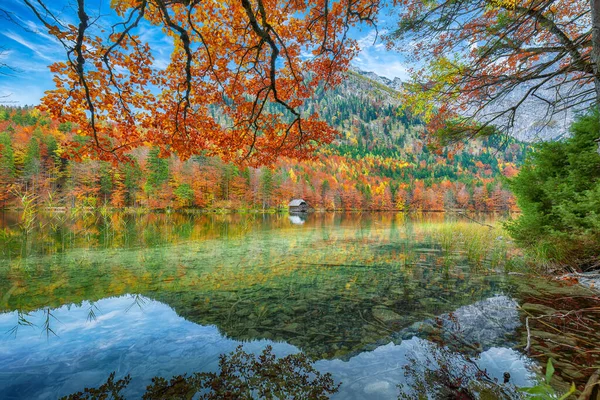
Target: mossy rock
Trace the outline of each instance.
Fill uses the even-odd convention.
[[[398,321],[402,319],[402,316],[391,310],[387,308],[383,307],[376,307],[371,310],[374,317],[384,322]]]

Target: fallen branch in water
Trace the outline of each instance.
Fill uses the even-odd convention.
[[[584,389],[578,398],[578,400],[590,400],[598,397],[600,393],[600,369],[597,369],[595,373],[590,377]],[[594,393],[594,388],[596,396],[592,397]]]
[[[527,316],[526,319],[527,340],[527,342],[526,346],[524,350],[528,354],[531,346],[531,335],[529,323],[529,316]]]
[[[530,349],[531,345],[531,334],[529,322],[529,318],[538,320],[542,318],[564,318],[568,316],[573,313],[579,312],[585,310],[572,310],[566,313],[560,313],[540,315],[536,317],[532,316],[528,311],[520,309],[530,315],[526,317],[527,342],[527,344],[524,351],[528,353]],[[553,327],[552,328],[558,331],[559,330]],[[543,323],[546,325],[548,324]]]
[[[488,228],[494,229],[495,227],[491,225],[483,223],[475,219],[470,217],[465,213],[461,211],[458,211],[457,214],[463,216],[468,219],[480,225],[490,227]]]

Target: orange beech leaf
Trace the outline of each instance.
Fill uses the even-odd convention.
[[[301,107],[320,85],[328,86],[338,83],[358,49],[356,42],[348,38],[348,30],[358,23],[375,24],[379,0],[300,1],[252,0],[220,1],[112,0],[110,4],[118,17],[107,30],[102,17],[92,18],[97,2],[78,0],[68,18],[77,23],[65,25],[51,14],[39,12],[47,7],[43,0],[24,1],[44,24],[48,33],[62,43],[66,51],[65,61],[52,64],[49,69],[55,74],[56,88],[47,92],[42,101],[42,109],[61,122],[71,122],[81,129],[80,139],[72,149],[75,153],[105,160],[119,160],[134,148],[145,144],[159,147],[164,154],[176,153],[182,160],[197,155],[217,155],[228,161],[256,165],[273,163],[279,155],[306,159],[320,144],[331,142],[337,133],[315,114],[304,113]],[[155,32],[162,34],[174,47],[168,62],[157,63],[152,46],[143,39]]]

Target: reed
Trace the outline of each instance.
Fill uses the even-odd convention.
[[[21,229],[22,233],[28,236],[31,234],[36,227],[35,225],[38,219],[38,197],[34,194],[27,191],[15,191],[14,193],[18,200],[22,211],[19,223],[19,228]]]
[[[465,221],[447,221],[436,223],[423,223],[416,225],[417,234],[429,237],[432,244],[437,245],[441,248],[444,259],[444,264],[448,264],[456,259],[465,258],[471,267],[478,269],[499,269],[503,268],[512,269],[519,264],[516,259],[523,256],[504,230],[501,224],[497,223],[490,225],[481,225]]]

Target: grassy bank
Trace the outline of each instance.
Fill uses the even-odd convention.
[[[524,273],[545,274],[557,272],[561,266],[549,258],[546,246],[530,247],[525,249],[519,246],[510,236],[505,227],[505,220],[493,220],[489,219],[475,223],[470,220],[463,220],[439,223],[424,223],[419,225],[419,229],[425,234],[429,235],[440,244],[449,264],[454,254],[464,254],[471,264],[477,267],[512,272],[516,271]]]

